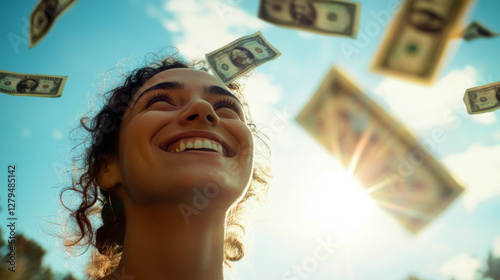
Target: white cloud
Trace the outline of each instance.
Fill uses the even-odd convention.
[[[485,114],[470,115],[471,118],[476,121],[481,123],[488,124],[493,124],[496,120],[496,118],[494,114],[490,113],[483,113]]]
[[[500,145],[487,147],[479,144],[474,144],[462,153],[454,154],[446,157],[443,161],[455,177],[466,189],[464,200],[465,205],[468,210],[473,210],[480,202],[500,194],[500,181],[491,179],[496,175],[500,173]]]
[[[310,32],[303,31],[299,31],[297,32],[300,37],[306,39],[313,39],[314,37],[314,35]]]
[[[172,32],[179,32],[181,29],[178,23],[173,21],[168,20],[164,20],[163,23],[164,28]]]
[[[245,86],[243,91],[245,95],[245,98],[249,105],[254,122],[259,123],[268,123],[271,118],[271,111],[269,110],[263,111],[267,106],[276,102],[279,100],[282,90],[281,86],[272,82],[272,78],[259,72],[255,69],[248,74],[241,82]]]
[[[476,271],[481,267],[481,262],[479,259],[475,259],[466,254],[461,254],[454,257],[453,259],[446,262],[441,266],[441,273],[447,278],[454,278],[457,280],[471,280],[475,279]]]
[[[495,131],[493,135],[495,140],[500,141],[500,131]]]
[[[207,1],[195,0],[175,0],[166,2],[164,8],[170,15],[164,18],[170,22],[176,22],[182,32],[173,36],[174,43],[182,51],[180,52],[190,58],[199,58],[204,56],[204,54],[221,47],[240,37],[251,34],[265,27],[263,22],[253,15],[249,15],[237,7],[234,7],[216,0]],[[177,32],[175,25],[164,24],[167,30]]]
[[[62,132],[61,131],[56,129],[56,130],[53,131],[52,135],[55,140],[61,140],[63,136]]]
[[[21,135],[24,137],[26,137],[26,138],[31,136],[31,131],[29,129],[25,128],[24,127],[21,131]]]
[[[400,119],[407,125],[416,130],[440,126],[445,124],[446,112],[452,111],[456,115],[456,108],[461,108],[461,110],[466,110],[463,99],[466,89],[477,85],[478,75],[476,70],[472,66],[468,66],[463,69],[453,70],[445,76],[437,81],[432,87],[423,86],[391,78],[386,78],[375,88],[374,92],[384,97],[393,112]],[[483,123],[490,124],[496,121],[494,114],[485,114],[472,117],[473,120]]]
[[[500,259],[500,236],[499,236],[495,238],[493,246],[493,252],[494,256],[499,257]]]
[[[146,6],[146,11],[149,16],[155,18],[160,18],[162,17],[162,13],[158,10],[156,6],[150,3],[149,2]]]

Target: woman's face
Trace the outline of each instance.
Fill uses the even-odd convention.
[[[138,203],[157,201],[186,202],[192,201],[194,196],[193,188],[215,197],[224,198],[232,202],[244,192],[250,180],[253,167],[253,140],[251,131],[245,123],[242,107],[239,102],[222,83],[208,73],[191,69],[171,69],[157,74],[143,85],[132,98],[121,123],[118,147],[118,160],[121,176],[121,182],[131,199]]]

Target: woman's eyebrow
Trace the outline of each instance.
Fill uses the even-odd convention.
[[[177,82],[164,82],[155,85],[143,91],[140,95],[136,100],[133,105],[132,109],[134,108],[138,100],[146,93],[153,90],[159,89],[163,89],[167,90],[172,89],[176,90],[185,88],[183,87],[185,86],[181,83]]]
[[[241,103],[238,98],[229,91],[221,87],[212,85],[214,86],[205,86],[203,87],[205,92],[211,94],[219,95],[223,95],[228,96],[235,99],[241,104]]]

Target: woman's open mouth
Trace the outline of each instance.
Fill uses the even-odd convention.
[[[215,140],[202,137],[189,137],[187,138],[183,138],[175,141],[169,144],[165,147],[162,147],[162,150],[172,153],[177,153],[196,150],[198,151],[213,152],[219,153],[221,155],[225,157],[227,153],[222,144]]]

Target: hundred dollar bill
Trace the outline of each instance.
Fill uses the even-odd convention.
[[[468,25],[463,32],[463,38],[467,41],[469,41],[480,38],[486,38],[495,37],[499,35],[500,34],[495,33],[483,25],[476,21],[474,21]]]
[[[270,44],[267,41],[263,36],[260,31],[259,31],[251,35],[240,38],[210,53],[206,54],[206,59],[214,73],[220,78],[222,82],[226,84],[230,83],[242,75],[249,72],[254,68],[264,63],[277,58],[282,54]]]
[[[259,18],[277,25],[324,34],[356,38],[359,24],[361,4],[356,2],[340,0],[260,0]]]
[[[493,83],[482,86],[467,89],[464,96],[464,100],[467,110],[469,114],[477,114],[484,113],[496,110],[500,108],[500,82]]]
[[[23,74],[0,70],[0,92],[12,95],[21,96],[46,97],[59,97],[62,95],[63,89],[67,79],[67,76],[54,76],[30,74]]]
[[[332,68],[310,100],[296,118],[297,122],[307,131],[353,175],[363,185],[374,200],[414,235],[418,233],[454,201],[463,189],[430,153],[426,151],[410,132],[368,97],[359,87],[336,68]]]
[[[72,5],[77,1],[75,0],[40,0],[30,16],[30,48],[34,46],[46,35],[53,24],[58,17]]]
[[[399,13],[393,21],[373,62],[371,67],[373,71],[395,76],[430,85],[434,80],[439,66],[443,58],[443,54],[451,37],[456,33],[457,26],[468,8],[475,0],[405,0],[400,9]]]

